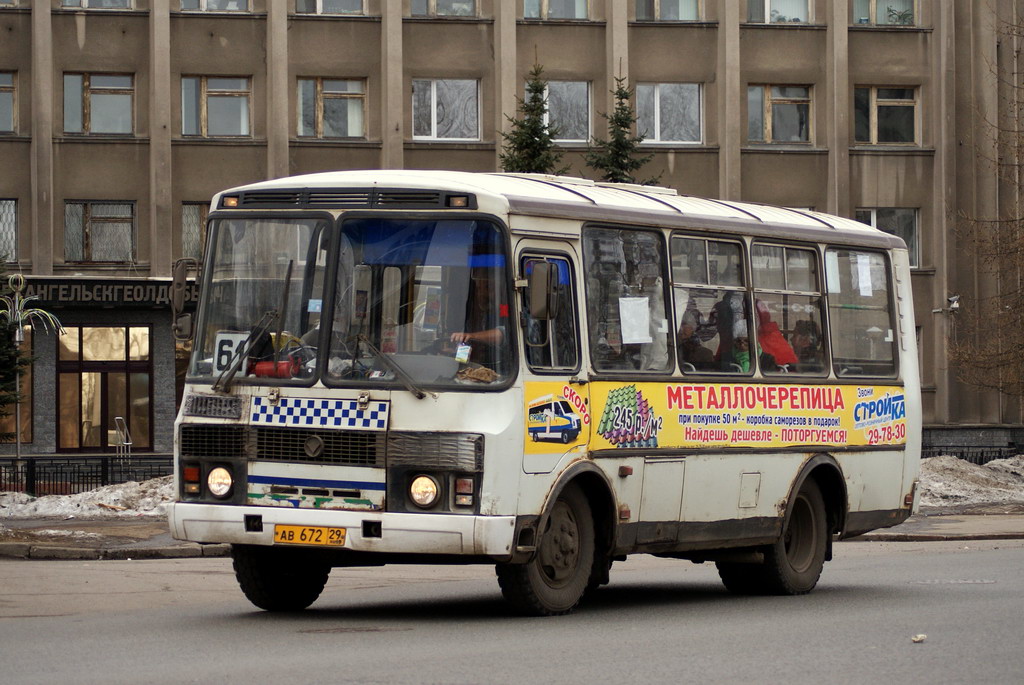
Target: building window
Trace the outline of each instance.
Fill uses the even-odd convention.
[[[863,25],[894,25],[911,26],[915,24],[916,17],[915,8],[915,0],[852,0],[853,23]]]
[[[916,89],[895,87],[859,87],[854,89],[855,131],[855,142],[865,144],[916,144]]]
[[[747,21],[753,23],[807,23],[810,19],[809,9],[807,0],[748,0],[748,12]]]
[[[857,209],[855,215],[856,220],[874,227],[903,239],[907,246],[909,254],[910,267],[917,268],[920,264],[920,252],[918,230],[918,210],[913,208],[873,208],[871,209]]]
[[[298,135],[304,137],[329,138],[360,138],[364,136],[364,106],[365,92],[364,81],[317,78],[299,78],[298,83]]]
[[[555,132],[555,141],[588,141],[590,137],[590,104],[589,81],[548,81],[546,95],[548,106],[545,123]]]
[[[588,5],[587,0],[524,0],[524,18],[529,19],[588,19]]]
[[[182,207],[181,222],[182,258],[202,259],[206,234],[206,224],[209,202],[183,202]]]
[[[108,9],[131,9],[132,5],[131,0],[61,0],[62,7],[69,8]]]
[[[65,261],[70,262],[104,262],[131,263],[135,261],[134,227],[135,219],[135,204],[131,202],[116,201],[106,202],[84,202],[70,201],[65,203]]]
[[[15,116],[16,112],[15,83],[13,72],[0,72],[0,133],[11,133],[15,132],[16,120]]]
[[[785,86],[753,85],[748,87],[748,139],[752,142],[791,143],[810,143],[810,130],[811,88],[807,86]]]
[[[636,20],[641,21],[694,21],[700,18],[700,7],[699,0],[636,0]]]
[[[133,111],[134,91],[132,75],[65,73],[64,78],[64,133],[107,134],[131,134],[133,130]]]
[[[476,16],[476,5],[475,0],[411,0],[411,16],[450,16],[471,17]]]
[[[245,12],[249,10],[249,0],[181,0],[181,11],[216,12]]]
[[[182,134],[186,136],[217,137],[250,136],[250,101],[251,93],[249,77],[186,76],[182,78]]]
[[[13,199],[0,199],[0,262],[17,262],[17,201]]]
[[[322,15],[339,14],[360,15],[364,13],[363,0],[296,0],[296,14],[318,14]]]
[[[477,80],[457,79],[413,79],[413,138],[429,139],[479,140],[479,125],[478,84]]]
[[[148,449],[152,444],[152,427],[151,394],[152,360],[150,352],[151,328],[143,326],[119,327],[73,327],[65,327],[65,334],[59,337],[57,367],[58,371],[57,428],[59,450],[114,451],[118,445],[117,418],[122,418],[126,423],[135,448]]]
[[[638,134],[646,138],[645,142],[673,142],[702,143],[701,86],[695,83],[676,83],[644,84],[636,85],[637,127]]]

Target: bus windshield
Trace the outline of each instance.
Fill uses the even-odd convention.
[[[505,244],[499,228],[490,222],[463,219],[447,220],[388,218],[361,218],[344,221],[341,227],[336,285],[331,332],[320,344],[330,346],[325,380],[332,385],[356,382],[395,384],[405,375],[418,385],[488,386],[506,380],[511,372],[512,350],[507,285]]]
[[[321,314],[327,256],[327,220],[314,218],[236,218],[213,221],[209,271],[204,288],[205,310],[196,335],[190,375],[199,379],[205,378],[227,386],[234,380],[251,381],[257,378],[297,379],[308,380],[315,370],[314,354],[301,343],[300,333],[317,325]]]
[[[360,218],[343,221],[334,257],[328,255],[328,221],[315,218],[244,218],[214,220],[203,318],[197,335],[190,376],[213,382],[215,389],[228,390],[233,382],[311,384],[320,373],[327,384],[402,386],[420,395],[420,386],[493,387],[509,377],[512,368],[505,242],[497,225],[477,220],[449,220]],[[325,282],[328,262],[337,259],[335,289]]]

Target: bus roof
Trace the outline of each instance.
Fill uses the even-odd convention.
[[[809,210],[680,195],[673,189],[651,186],[597,182],[581,178],[536,174],[486,173],[428,170],[356,170],[317,173],[276,179],[233,188],[218,194],[214,201],[216,208],[222,195],[242,194],[248,199],[238,209],[291,208],[350,209],[359,207],[345,190],[360,189],[426,190],[474,194],[482,210],[525,215],[573,218],[589,221],[613,221],[672,227],[695,227],[776,237],[797,237],[806,239],[871,245],[888,248],[906,248],[902,239],[851,219]],[[413,208],[397,200],[386,205],[391,209]],[[308,204],[301,203],[299,196],[309,198]],[[252,201],[261,197],[269,198],[266,202]]]

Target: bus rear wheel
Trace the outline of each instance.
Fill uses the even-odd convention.
[[[247,599],[257,607],[271,612],[298,611],[305,609],[317,599],[325,586],[331,569],[329,565],[299,553],[284,553],[279,548],[259,546],[233,545],[231,551],[236,578]]]
[[[540,538],[534,558],[526,564],[498,564],[496,570],[499,584],[505,598],[522,614],[549,616],[569,613],[577,606],[588,586],[594,564],[595,544],[595,532],[592,514],[587,498],[577,486],[569,485],[560,494],[553,507]]]
[[[810,592],[816,585],[823,569],[828,539],[827,516],[823,497],[817,484],[810,477],[802,485],[796,496],[789,515],[784,523],[783,534],[774,544],[764,548],[764,563],[758,564],[717,563],[719,574],[726,588],[731,592],[738,594],[800,595]]]

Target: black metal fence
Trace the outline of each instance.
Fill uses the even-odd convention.
[[[1022,449],[1013,446],[987,447],[944,446],[946,447],[929,446],[922,449],[922,458],[941,456],[953,456],[968,462],[982,466],[992,460],[1010,458],[1022,453]]]
[[[172,474],[174,462],[170,456],[144,456],[134,455],[127,458],[111,455],[106,456],[58,457],[31,457],[18,460],[14,458],[0,458],[0,491],[22,492],[36,496],[56,494],[63,495],[85,492],[102,486],[133,481],[141,481]]]

